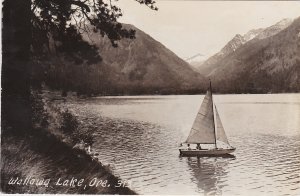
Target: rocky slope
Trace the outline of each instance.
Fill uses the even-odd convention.
[[[118,48],[112,48],[107,39],[104,39],[96,34],[92,34],[92,39],[95,40],[96,44],[99,49],[100,53],[103,57],[103,65],[112,71],[109,76],[116,86],[139,88],[153,88],[157,90],[168,88],[176,90],[196,88],[200,87],[204,80],[202,76],[193,70],[185,61],[181,59],[171,51],[148,35],[131,25],[126,25],[127,28],[135,29],[136,33],[136,39],[132,40],[122,40],[119,44]]]
[[[211,57],[204,62],[200,64],[197,65],[197,70],[202,74],[206,76],[208,76],[216,69],[223,64],[221,63],[222,59],[231,54],[246,43],[254,39],[259,40],[275,35],[281,31],[286,28],[292,23],[292,19],[284,19],[279,22],[267,28],[263,29],[263,28],[251,30],[244,35],[243,36],[239,34],[238,34],[223,47],[221,51]]]
[[[220,59],[214,64],[214,68],[206,75],[211,78],[212,78],[217,88],[220,92],[252,92],[256,93],[279,92],[300,92],[300,17],[290,25],[276,34],[272,33],[268,33],[265,29],[262,33],[258,34],[259,37],[251,40],[247,42],[230,54]]]

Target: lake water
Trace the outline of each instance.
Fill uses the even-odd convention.
[[[230,144],[236,148],[233,158],[211,157],[204,158],[190,157],[179,157],[178,145],[186,139],[204,95],[153,96],[107,97],[102,97],[68,103],[68,107],[80,116],[84,122],[88,122],[97,128],[95,135],[95,142],[91,148],[100,153],[99,159],[102,163],[110,165],[116,175],[131,182],[131,188],[141,194],[192,194],[215,195],[300,195],[300,94],[287,94],[271,95],[214,95],[214,102],[217,107]]]

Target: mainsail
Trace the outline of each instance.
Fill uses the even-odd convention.
[[[207,91],[207,93],[204,99],[198,112],[195,120],[189,135],[186,141],[186,143],[195,144],[199,143],[204,144],[215,144],[215,138],[214,121],[214,117],[212,104],[212,95],[211,91]]]
[[[222,123],[217,110],[216,106],[215,105],[216,121],[216,128],[217,126],[216,131],[217,129],[216,134],[216,139],[219,141],[221,141],[229,145],[230,146],[229,142],[228,141],[227,137],[225,133],[225,131],[223,127]]]

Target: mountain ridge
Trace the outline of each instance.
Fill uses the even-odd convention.
[[[300,35],[300,17],[293,21],[293,23],[276,34],[262,39],[254,39],[246,43],[234,52],[222,59],[222,65],[212,71],[208,76],[213,79],[219,91],[224,92],[232,92],[263,93],[300,92]]]
[[[62,83],[67,90],[78,91],[83,94],[111,94],[115,95],[130,94],[173,94],[202,92],[205,88],[206,79],[201,74],[197,72],[186,62],[180,58],[173,52],[149,35],[142,31],[132,25],[126,24],[122,26],[127,29],[132,29],[136,31],[136,39],[123,39],[118,42],[118,47],[112,47],[110,40],[106,37],[102,37],[98,32],[92,32],[88,35],[84,33],[83,39],[91,44],[94,44],[102,58],[102,61],[88,66],[82,65],[73,66],[73,63],[65,62],[63,57],[60,60],[64,65],[54,65],[48,72],[48,83],[55,88],[59,88]],[[73,80],[68,79],[72,77]]]
[[[248,42],[257,39],[263,39],[274,35],[278,33],[289,26],[292,22],[294,20],[290,19],[283,19],[275,24],[270,26],[266,28],[262,28],[249,30],[246,34],[243,35],[237,34],[218,52],[214,55],[209,58],[205,61],[201,63],[197,64],[193,64],[199,72],[200,73],[206,76],[209,76],[219,65],[218,63],[221,59],[230,54],[243,45]]]

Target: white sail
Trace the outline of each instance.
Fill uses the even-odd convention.
[[[215,142],[214,121],[212,101],[212,95],[210,91],[207,91],[207,93],[204,99],[198,112],[195,120],[189,135],[186,141],[186,143],[195,144],[199,143],[204,144],[214,144]]]
[[[230,145],[228,141],[227,137],[225,133],[224,127],[223,126],[219,115],[217,109],[215,105],[216,121],[216,139],[219,141],[221,141],[229,145]]]

